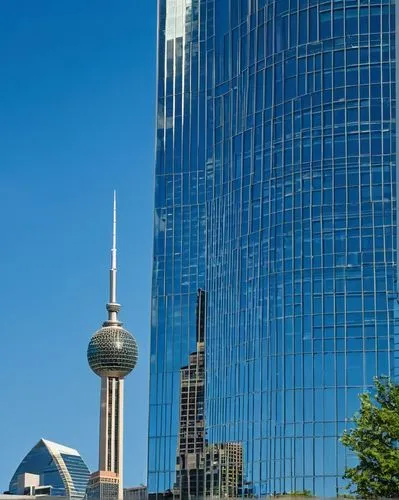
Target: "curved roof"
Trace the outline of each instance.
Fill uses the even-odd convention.
[[[18,486],[18,479],[21,474],[28,473],[35,474],[40,476],[40,486],[52,486],[52,495],[57,496],[66,496],[80,498],[84,496],[90,473],[88,468],[77,450],[68,447],[42,438],[30,451],[21,462],[11,480],[9,489],[12,494],[16,494],[20,493]]]
[[[68,447],[48,440],[42,439],[40,440],[46,445],[48,449],[51,449],[53,453],[62,453],[76,456],[80,456],[77,450]]]

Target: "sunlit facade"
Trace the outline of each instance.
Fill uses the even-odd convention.
[[[374,375],[398,376],[398,335],[396,303],[396,128],[395,2],[386,0],[158,0],[158,104],[151,356],[148,486],[149,495],[180,498],[264,496],[268,494],[308,490],[318,495],[333,496],[342,491],[344,469],[355,462],[337,441],[359,405],[357,394],[370,387]],[[192,354],[197,352],[198,289],[206,293],[203,345],[204,389],[203,436],[197,472],[184,475],[178,457],[181,446],[181,374],[184,367],[193,366]],[[227,463],[236,484],[216,490],[211,479],[223,463],[211,463],[209,449],[240,450]],[[193,477],[204,486],[200,496],[189,488],[183,478]],[[186,383],[184,398],[190,402],[190,389]],[[192,390],[198,389],[198,378],[193,377]]]

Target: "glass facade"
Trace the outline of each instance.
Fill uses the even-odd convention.
[[[24,458],[11,479],[9,490],[11,494],[22,494],[20,479],[23,474],[27,473],[39,476],[40,487],[50,487],[51,492],[51,496],[66,496],[72,498],[83,498],[85,493],[90,474],[88,468],[77,451],[47,440],[41,439]]]
[[[355,461],[337,441],[359,405],[358,394],[371,386],[374,375],[399,375],[396,288],[396,126],[395,1],[386,0],[158,0],[158,105],[151,353],[148,488],[154,498],[254,497],[306,489],[318,495],[333,496],[342,491],[344,468]],[[199,313],[201,297],[207,304]]]

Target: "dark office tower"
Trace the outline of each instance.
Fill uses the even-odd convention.
[[[157,145],[150,402],[149,495],[178,495],[176,460],[179,438],[179,398],[182,367],[190,366],[190,354],[197,350],[196,306],[198,288],[206,291],[204,346],[205,383],[204,405],[205,473],[217,479],[218,489],[204,487],[203,496],[256,496],[308,489],[325,497],[342,491],[344,466],[354,463],[338,439],[359,404],[357,394],[371,387],[373,375],[398,376],[398,323],[394,313],[396,296],[396,127],[395,2],[384,0],[159,0]],[[237,486],[228,488],[229,477]]]
[[[205,382],[204,365],[204,354],[203,345],[199,345],[197,351],[190,355],[189,365],[181,369],[180,403],[179,420],[179,428],[177,461],[176,462],[177,478],[176,487],[181,498],[200,498],[203,493],[205,462],[204,447],[205,449],[204,436],[204,420],[203,416],[204,406],[204,386]]]
[[[181,368],[180,373],[179,418],[179,428],[176,465],[177,477],[175,492],[181,499],[196,498],[201,498],[204,492],[205,468],[206,454],[205,456],[204,415],[205,389],[205,356],[203,339],[204,335],[204,325],[205,295],[203,291],[199,289],[197,307],[197,343],[196,350],[190,354],[188,365]]]

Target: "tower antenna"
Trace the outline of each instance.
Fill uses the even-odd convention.
[[[117,260],[116,237],[117,210],[116,199],[116,190],[114,190],[113,203],[113,217],[112,240],[111,258],[110,279],[110,287],[109,302],[106,306],[108,313],[108,320],[104,322],[103,326],[121,326],[122,324],[118,318],[118,313],[120,309],[120,305],[117,301],[116,295],[117,279]]]
[[[116,239],[116,225],[117,221],[116,198],[116,190],[114,190],[113,201],[113,232],[111,256],[110,284],[110,303],[116,303],[116,274],[117,270]]]

